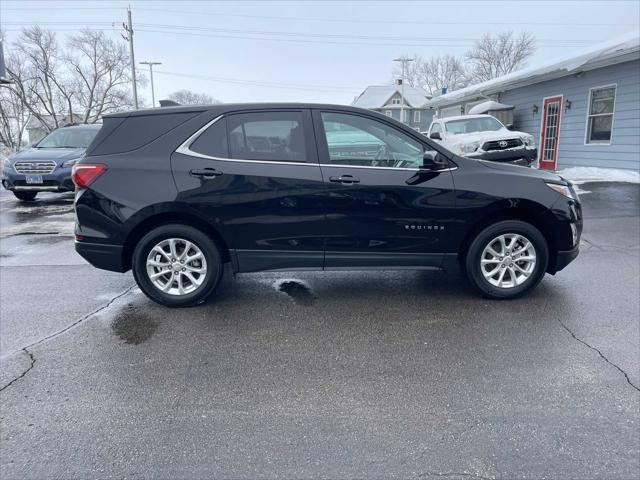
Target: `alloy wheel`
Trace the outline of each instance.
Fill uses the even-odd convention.
[[[527,281],[533,273],[536,265],[536,251],[531,241],[521,234],[507,233],[494,238],[485,247],[482,253],[480,261],[481,271],[486,281],[496,287],[506,289],[518,287]]]
[[[169,238],[157,243],[149,252],[146,262],[146,271],[149,279],[154,286],[162,292],[171,295],[181,296],[195,292],[203,283],[207,274],[207,264],[202,250],[191,241],[179,238]]]

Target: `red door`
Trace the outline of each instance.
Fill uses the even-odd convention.
[[[560,126],[562,102],[562,96],[549,97],[544,100],[539,159],[539,168],[543,169],[556,170],[557,161],[558,143],[560,131]]]

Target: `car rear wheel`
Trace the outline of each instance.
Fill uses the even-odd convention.
[[[18,199],[22,201],[32,201],[36,198],[37,194],[37,192],[33,191],[13,191],[14,196]]]
[[[218,247],[210,238],[198,229],[186,225],[173,224],[156,227],[140,240],[134,251],[133,260],[133,274],[138,285],[147,296],[158,303],[171,307],[180,307],[196,305],[205,301],[215,289],[221,279],[224,267]]]
[[[509,220],[496,223],[482,230],[472,242],[467,253],[465,265],[467,276],[472,285],[487,297],[503,299],[514,298],[522,295],[534,288],[542,279],[547,269],[548,257],[548,247],[545,239],[541,232],[531,224],[521,221]]]

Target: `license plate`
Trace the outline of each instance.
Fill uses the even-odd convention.
[[[26,183],[29,184],[42,184],[43,182],[43,176],[41,175],[30,175],[26,176]]]

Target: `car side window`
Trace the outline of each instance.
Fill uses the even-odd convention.
[[[442,131],[441,127],[439,123],[434,123],[431,128],[430,134],[431,133],[442,133]]]
[[[210,126],[189,145],[189,149],[193,151],[204,155],[221,158],[229,158],[229,152],[227,139],[226,122],[226,118],[221,118]]]
[[[424,150],[423,145],[398,129],[376,120],[358,115],[328,112],[322,112],[321,115],[328,149],[329,163],[339,165],[364,166],[395,168],[420,168],[423,163]]]
[[[234,159],[241,159],[273,161],[307,162],[307,157],[302,112],[258,112],[229,115],[227,122],[227,128],[229,135],[230,156]]]

